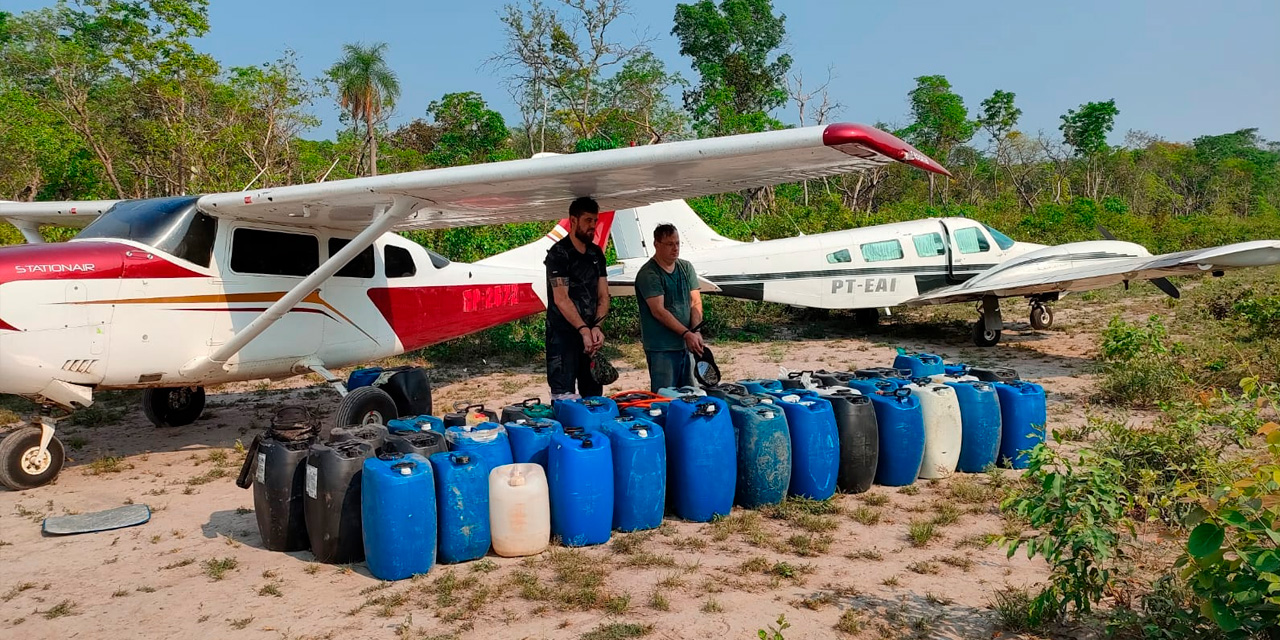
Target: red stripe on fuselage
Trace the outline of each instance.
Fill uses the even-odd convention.
[[[368,296],[385,318],[407,351],[465,335],[541,312],[545,307],[529,283],[488,284],[368,289]]]
[[[2,319],[0,319],[0,331],[6,330],[11,331],[20,331],[17,328],[9,324]]]
[[[10,282],[21,281],[75,279],[165,278],[204,277],[200,273],[184,268],[146,250],[112,242],[75,242],[12,246],[0,249],[0,285]]]

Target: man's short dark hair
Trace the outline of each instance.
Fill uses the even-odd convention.
[[[672,224],[666,222],[655,227],[653,234],[655,244],[656,243],[661,242],[677,233],[677,228]]]
[[[570,204],[569,211],[569,216],[573,218],[580,217],[583,213],[599,214],[599,208],[598,203],[593,199],[589,197],[579,197]]]

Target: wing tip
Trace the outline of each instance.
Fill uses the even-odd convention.
[[[939,163],[921,152],[910,144],[889,133],[868,125],[853,123],[836,123],[827,126],[823,133],[823,142],[826,146],[843,149],[844,145],[855,145],[863,147],[885,156],[930,172],[950,177],[950,172]]]

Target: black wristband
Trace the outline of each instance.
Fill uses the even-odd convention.
[[[584,329],[588,329],[591,328],[584,324],[585,325],[580,325],[576,330],[580,332],[580,331]]]
[[[686,329],[684,333],[681,334],[681,338],[682,338],[686,335],[692,333],[692,330]]]

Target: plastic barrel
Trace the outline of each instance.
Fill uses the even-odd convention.
[[[660,403],[653,403],[646,407],[630,407],[623,410],[623,414],[651,421],[661,427],[665,427],[670,402],[662,402]]]
[[[613,528],[625,532],[658,528],[662,524],[666,495],[667,462],[665,436],[661,427],[649,420],[628,415],[619,417],[604,426],[612,450],[614,498]]]
[[[874,409],[869,398],[849,387],[834,387],[827,390],[819,390],[820,395],[831,403],[839,431],[840,453],[840,462],[837,486],[840,490],[851,493],[859,493],[867,491],[873,483],[879,458],[879,430]]]
[[[429,415],[419,415],[415,416],[388,420],[386,426],[390,433],[433,431],[443,435],[444,432],[444,424],[442,419],[438,417]]]
[[[457,426],[447,427],[445,436],[451,451],[465,452],[475,456],[485,465],[485,476],[493,468],[513,462],[512,452],[505,428],[495,423],[485,422],[473,427]]]
[[[813,371],[796,371],[789,372],[785,378],[780,378],[779,382],[784,390],[793,389],[811,389],[817,385],[817,380],[813,375]]]
[[[546,418],[536,418],[534,419],[524,419],[519,422],[510,422],[505,425],[510,443],[513,462],[520,463],[531,462],[546,467],[548,458],[547,452],[550,445],[552,433],[561,428],[560,422]]]
[[[548,483],[545,470],[539,465],[528,463],[515,463],[494,468],[489,475],[489,518],[493,549],[496,554],[505,557],[525,556],[540,553],[547,548],[550,538],[550,513]]]
[[[792,466],[791,438],[785,413],[771,398],[768,404],[761,402],[761,396],[749,395],[730,405],[729,411],[737,436],[737,474],[735,490],[735,502],[742,507],[752,509],[769,504],[778,504],[785,499],[791,482]]]
[[[438,561],[447,564],[469,561],[483,557],[490,549],[490,511],[489,478],[485,465],[476,457],[464,452],[436,453],[430,457],[436,480],[435,486],[438,515]]]
[[[867,395],[872,401],[872,405],[875,410],[879,435],[879,452],[875,480],[876,484],[887,486],[901,486],[913,484],[918,476],[924,452],[925,430],[923,416],[918,399],[913,396],[910,389],[898,388],[887,395],[873,392]]]
[[[375,454],[383,448],[385,440],[389,433],[385,425],[375,424],[355,425],[332,428],[330,435],[330,441],[334,443],[350,441],[361,441],[368,442],[373,448]]]
[[[361,439],[329,444],[312,444],[308,453],[305,482],[304,514],[311,549],[317,561],[325,563],[344,563],[357,562],[365,558],[361,522],[361,477],[364,460],[374,455],[374,447],[368,442]]]
[[[474,426],[483,422],[497,422],[499,418],[496,412],[486,409],[483,404],[469,404],[465,402],[460,402],[454,405],[455,410],[444,414],[442,421],[445,427],[458,427],[470,424]]]
[[[839,468],[839,450],[838,429],[831,403],[810,390],[788,390],[773,393],[786,416],[791,439],[792,461],[792,473],[788,491],[790,495],[816,500],[824,500],[834,495]]]
[[[448,450],[444,433],[428,430],[416,432],[399,432],[388,435],[384,444],[384,451],[393,451],[403,454],[416,454],[428,459],[433,455]]]
[[[428,573],[435,561],[437,528],[435,483],[431,464],[419,454],[401,454],[397,452],[369,458],[364,461],[361,483],[361,504],[365,558],[371,575],[381,580],[401,580],[415,575]]]
[[[310,441],[293,442],[264,438],[258,444],[253,490],[255,516],[264,547],[271,551],[301,551],[309,547],[304,511],[306,468]]]
[[[380,367],[368,367],[357,369],[351,372],[345,385],[349,391],[360,387],[372,385],[384,370]]]
[[[576,427],[586,429],[598,429],[600,425],[620,415],[616,402],[610,398],[601,396],[588,396],[588,397],[565,400],[558,400],[553,403],[555,419],[565,427]]]
[[[993,383],[981,381],[958,381],[943,383],[955,389],[960,408],[963,433],[957,470],[966,473],[979,473],[997,462],[1001,439],[1001,414],[998,394]]]
[[[857,378],[857,375],[853,372],[830,372],[823,370],[819,370],[813,374],[818,383],[825,387],[837,387],[848,386],[848,382]]]
[[[745,387],[752,393],[760,394],[767,393],[771,391],[781,391],[783,388],[781,381],[774,379],[746,379],[737,381],[737,383]]]
[[[546,419],[552,418],[554,414],[551,405],[541,403],[541,398],[533,397],[514,404],[503,407],[500,415],[499,422],[504,425],[521,420]]]
[[[920,352],[898,354],[893,361],[893,368],[909,370],[911,377],[926,377],[944,374],[943,359],[937,355]]]
[[[613,518],[614,496],[614,479],[612,467],[612,455],[609,438],[599,431],[586,430],[570,433],[561,430],[553,434],[549,452],[547,473],[550,490],[551,520],[552,535],[558,537],[564,545],[573,547],[602,544],[610,540]]]
[[[670,405],[667,418],[666,435],[668,450],[668,500],[677,516],[690,521],[706,522],[717,516],[727,516],[731,511],[736,489],[736,438],[727,405],[719,399],[704,396],[675,399]]]
[[[963,431],[960,410],[955,389],[946,385],[932,382],[922,377],[906,387],[911,389],[920,403],[925,429],[925,446],[919,473],[920,478],[934,479],[947,477],[956,470],[962,444]]]
[[[967,372],[982,381],[1012,383],[1019,380],[1019,375],[1017,371],[1011,368],[1003,367],[971,367]]]
[[[1008,383],[995,383],[1000,405],[1002,426],[999,459],[1002,464],[1011,464],[1014,469],[1025,469],[1029,463],[1028,451],[1044,441],[1047,418],[1046,399],[1044,389],[1040,385],[1024,381],[1015,381]]]

